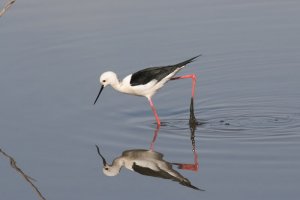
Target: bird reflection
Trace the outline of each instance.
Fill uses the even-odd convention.
[[[118,175],[122,167],[124,167],[130,170],[138,173],[143,175],[156,177],[165,179],[169,179],[178,182],[182,185],[198,190],[202,190],[191,184],[189,180],[183,176],[178,172],[172,168],[172,164],[168,162],[163,159],[163,154],[155,151],[150,150],[140,149],[127,150],[122,153],[122,155],[113,160],[112,165],[108,164],[106,160],[100,152],[99,147],[96,145],[98,153],[102,159],[103,163],[103,173],[108,176],[114,176]]]
[[[154,150],[154,144],[156,140],[159,130],[159,125],[155,130],[153,139],[150,145],[150,150],[142,149],[137,149],[127,150],[123,151],[122,155],[118,157],[113,160],[112,164],[109,164],[101,153],[99,148],[96,144],[97,151],[103,162],[103,173],[108,176],[114,176],[118,175],[122,167],[124,167],[129,170],[136,172],[142,175],[151,176],[159,178],[168,179],[175,181],[184,186],[197,190],[204,190],[195,186],[186,178],[177,171],[173,169],[174,164],[178,169],[187,170],[197,171],[199,166],[198,161],[198,157],[197,152],[195,146],[195,134],[196,126],[200,124],[197,121],[194,115],[193,103],[193,99],[191,99],[190,110],[190,114],[189,125],[191,133],[192,150],[194,157],[194,163],[191,164],[187,163],[172,163],[167,161],[163,159],[163,154]]]

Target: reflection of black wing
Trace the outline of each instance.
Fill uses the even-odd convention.
[[[155,80],[159,81],[173,72],[177,69],[182,67],[189,63],[194,61],[194,59],[195,59],[200,56],[201,55],[197,56],[182,62],[177,64],[173,65],[158,67],[152,67],[141,70],[137,72],[133,73],[130,82],[131,86],[142,85],[146,84],[153,80]]]
[[[198,190],[203,190],[198,188],[194,186],[193,186],[189,180],[183,177],[184,178],[180,178],[173,176],[170,174],[162,170],[158,171],[152,170],[151,168],[143,167],[138,165],[134,162],[132,167],[134,171],[138,173],[143,175],[157,177],[166,179],[170,179],[174,181],[178,182],[182,185]]]
[[[157,177],[167,179],[173,179],[173,176],[172,176],[168,173],[164,171],[161,170],[159,171],[152,170],[151,168],[143,167],[138,165],[134,162],[132,167],[134,171],[143,175]]]

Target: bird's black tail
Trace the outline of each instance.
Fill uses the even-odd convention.
[[[201,56],[201,55],[202,54],[198,55],[189,59],[174,65],[175,66],[177,67],[181,67],[187,65],[187,64],[192,62],[196,60],[195,59]]]

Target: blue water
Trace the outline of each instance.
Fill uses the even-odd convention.
[[[35,179],[34,183],[46,199],[185,199],[299,199],[300,170],[300,50],[299,1],[273,1],[269,0],[245,2],[235,0],[193,1],[128,1],[124,2],[104,1],[28,1],[17,1],[0,20],[0,148],[13,157],[21,169]],[[128,149],[149,149],[156,126],[151,109],[146,98],[131,96],[118,93],[111,88],[105,88],[96,105],[92,105],[100,86],[98,80],[100,73],[109,70],[116,71],[120,78],[145,67],[173,64],[202,53],[200,58],[181,71],[180,75],[195,73],[198,77],[195,100],[195,116],[202,124],[195,128],[195,145],[199,161],[199,171],[177,170],[195,185],[205,191],[197,191],[168,180],[143,176],[123,168],[117,177],[107,177],[102,172],[102,163],[96,152],[95,144],[98,144],[109,162]],[[164,155],[164,159],[170,162],[193,163],[194,159],[189,123],[189,108],[191,88],[191,80],[180,80],[170,82],[154,96],[153,100],[164,125],[160,129],[153,148]],[[38,199],[37,195],[27,182],[13,169],[4,155],[0,153],[0,199]]]

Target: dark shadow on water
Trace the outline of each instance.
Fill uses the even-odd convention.
[[[154,150],[154,145],[158,135],[160,129],[160,125],[156,127],[153,138],[151,142],[149,150],[145,149],[132,149],[123,151],[121,155],[113,160],[112,164],[109,164],[101,153],[99,148],[96,144],[97,151],[102,160],[103,164],[103,173],[108,176],[114,176],[118,175],[122,167],[127,169],[138,173],[142,175],[155,177],[164,179],[168,179],[177,182],[182,185],[193,189],[198,190],[205,191],[197,187],[192,184],[189,179],[185,177],[180,173],[173,168],[174,165],[179,169],[184,170],[188,170],[196,172],[198,171],[199,164],[198,163],[198,156],[197,151],[195,145],[195,131],[198,124],[194,115],[193,102],[193,98],[191,101],[190,112],[189,127],[191,132],[190,137],[192,146],[193,158],[194,162],[192,163],[170,162],[163,159],[163,154]]]
[[[0,148],[0,153],[9,160],[10,164],[11,167],[25,179],[25,181],[29,183],[29,184],[32,188],[37,194],[39,199],[44,200],[46,199],[42,194],[37,187],[33,182],[36,180],[26,174],[17,164],[14,158],[8,154]]]

